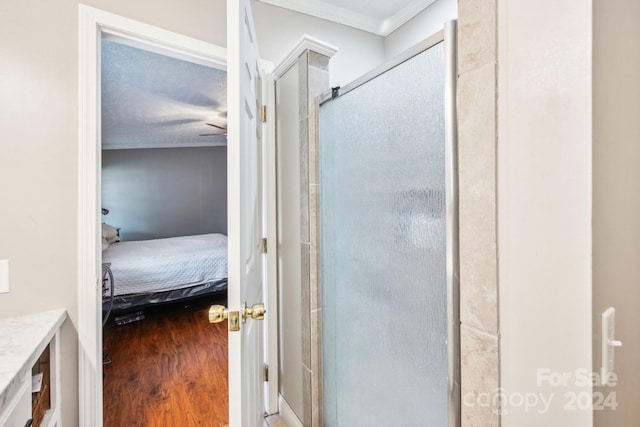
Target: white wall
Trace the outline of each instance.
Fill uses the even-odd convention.
[[[445,22],[450,20],[457,19],[457,13],[458,9],[457,0],[437,0],[420,13],[385,38],[385,58],[389,59],[399,54],[435,33],[443,29]]]
[[[591,2],[580,0],[557,1],[553,0],[498,0],[498,6],[498,210],[501,386],[511,397],[523,393],[533,393],[553,398],[552,405],[545,413],[541,406],[528,410],[523,406],[503,405],[502,427],[549,426],[591,426],[592,411],[564,409],[571,400],[563,393],[586,393],[586,399],[591,402],[591,388],[577,385],[576,369],[591,370],[591,160],[591,83]],[[568,373],[566,386],[554,386],[545,380],[538,382],[537,371],[545,368],[556,373]]]
[[[619,406],[614,410],[595,411],[594,425],[600,427],[628,425],[640,425],[640,356],[640,335],[638,331],[640,319],[640,264],[637,259],[640,252],[640,119],[640,25],[640,2],[623,0],[594,0],[594,30],[593,85],[594,89],[593,182],[594,189],[593,212],[593,287],[594,371],[601,367],[601,313],[610,306],[616,307],[615,338],[623,342],[623,347],[615,350],[615,369],[618,379],[616,387],[604,387],[597,390],[606,396],[615,395]]]
[[[338,48],[338,52],[333,56],[330,62],[330,86],[343,86],[359,77],[382,63],[384,59],[384,41],[382,37],[346,26],[289,10],[268,5],[254,0],[252,4],[260,52],[263,58],[273,62],[277,66],[284,58],[297,44],[302,36],[306,34]]]
[[[60,0],[53,2],[29,0],[3,0],[0,4],[0,201],[0,259],[9,259],[11,271],[11,293],[0,295],[0,316],[4,318],[56,308],[66,308],[71,316],[62,328],[61,347],[62,425],[78,426],[77,389],[77,291],[78,117],[78,0]],[[85,0],[84,3],[216,44],[225,44],[225,2],[221,0],[164,0],[160,2],[148,0]]]

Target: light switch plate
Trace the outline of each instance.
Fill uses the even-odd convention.
[[[622,342],[615,339],[615,308],[610,307],[602,313],[602,352],[601,381],[599,385],[603,386],[608,385],[610,380],[616,380],[614,367],[614,351],[616,347],[622,347]],[[612,373],[615,377],[611,377]]]
[[[9,260],[0,260],[0,293],[6,293],[10,292],[9,268]]]

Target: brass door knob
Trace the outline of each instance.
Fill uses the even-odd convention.
[[[246,301],[243,305],[242,314],[242,320],[244,324],[249,316],[250,317],[255,320],[263,320],[266,312],[265,308],[263,303],[257,303],[250,307],[247,306]]]
[[[219,323],[223,321],[228,318],[228,309],[221,305],[212,305],[209,310],[209,323]]]
[[[229,320],[229,331],[236,332],[240,330],[240,322],[239,318],[240,316],[239,311],[230,311],[222,305],[212,305],[209,310],[209,323],[218,323],[222,322],[227,319]]]

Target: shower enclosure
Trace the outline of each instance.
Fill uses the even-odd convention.
[[[321,99],[319,110],[320,269],[322,304],[322,375],[323,425],[329,427],[354,426],[458,426],[460,421],[459,378],[459,339],[455,101],[455,22],[450,22],[442,31],[382,68]]]

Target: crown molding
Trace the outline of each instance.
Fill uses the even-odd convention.
[[[380,27],[380,22],[378,19],[321,1],[310,2],[302,0],[259,0],[260,2],[287,9],[335,22],[365,31],[376,34]]]
[[[257,0],[261,2],[283,8],[324,19],[348,26],[384,37],[390,34],[423,10],[436,1],[434,0],[415,0],[389,18],[382,20],[337,6],[325,2],[320,0],[312,2],[301,0]]]
[[[276,80],[282,77],[287,70],[291,67],[303,52],[307,50],[312,51],[330,58],[338,51],[338,48],[305,34],[301,38],[295,46],[279,64],[273,71],[273,78]]]
[[[380,25],[378,35],[385,37],[392,33],[435,2],[437,0],[415,0],[399,11],[391,17],[382,21]]]

